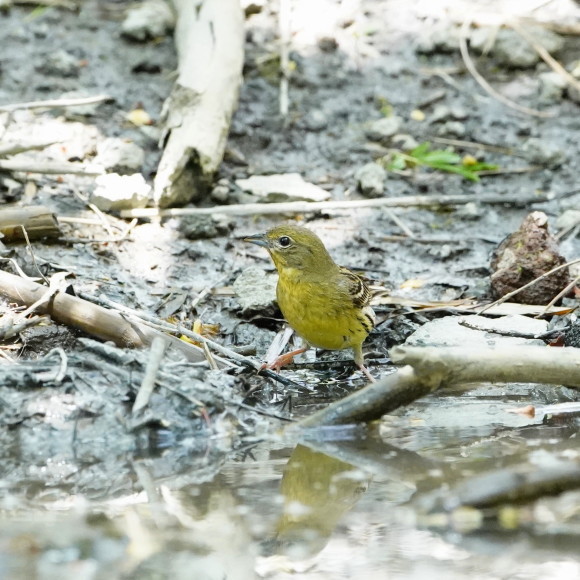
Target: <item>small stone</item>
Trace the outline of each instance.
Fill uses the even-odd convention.
[[[416,52],[420,54],[453,53],[459,51],[459,33],[456,27],[445,24],[441,24],[430,28],[425,34],[421,35],[415,47]]]
[[[464,124],[458,121],[448,121],[439,127],[437,133],[441,136],[464,137],[466,134],[466,128]]]
[[[556,222],[556,226],[558,230],[566,230],[580,224],[580,209],[567,209],[559,216]]]
[[[245,191],[247,191],[260,198],[260,202],[307,201],[325,201],[330,198],[330,194],[323,189],[311,183],[304,181],[301,175],[297,173],[287,173],[289,174],[255,175],[247,179],[239,179],[235,182],[238,187]]]
[[[386,117],[373,122],[369,125],[366,131],[366,136],[373,141],[385,142],[389,142],[391,137],[398,133],[402,123],[402,119],[397,116],[392,116],[390,117]]]
[[[558,168],[566,159],[566,155],[563,149],[552,143],[548,143],[540,139],[534,138],[530,138],[521,146],[521,152],[526,160],[533,164],[535,164],[550,168]]]
[[[97,146],[97,155],[94,160],[95,164],[100,165],[109,170],[121,174],[132,174],[141,169],[144,162],[145,154],[144,150],[134,143],[123,140],[119,138],[107,138]]]
[[[255,312],[273,312],[275,308],[276,298],[277,275],[273,274],[269,274],[264,270],[256,266],[251,266],[243,271],[234,282],[233,286],[242,309],[245,314]]]
[[[192,240],[213,238],[219,236],[227,235],[231,229],[232,223],[228,216],[218,213],[209,215],[205,214],[198,215],[184,216],[181,220],[179,230],[187,239]]]
[[[227,203],[229,199],[230,193],[229,187],[224,185],[216,185],[212,190],[210,195],[213,200],[218,203],[223,204]]]
[[[462,206],[456,211],[456,215],[461,218],[467,220],[475,220],[480,219],[485,211],[482,206],[475,202],[468,202]]]
[[[318,48],[323,52],[331,53],[336,51],[338,47],[338,42],[334,37],[330,37],[326,36],[321,38],[317,41]]]
[[[95,181],[96,187],[90,198],[91,202],[97,206],[101,211],[116,211],[146,207],[150,200],[151,186],[147,184],[142,174],[126,175],[122,176],[115,173],[98,176]]]
[[[410,151],[414,149],[419,146],[419,144],[414,137],[408,134],[398,134],[392,137],[392,144],[400,149],[404,151]]]
[[[503,28],[498,31],[495,27],[483,27],[474,31],[471,36],[470,44],[473,49],[482,52],[491,44],[490,52],[499,63],[509,68],[532,68],[540,61],[540,57],[531,45],[515,31],[509,28]],[[546,28],[539,26],[528,26],[524,30],[553,56],[561,50],[565,44],[562,37]]]
[[[539,85],[539,98],[542,102],[547,104],[559,102],[562,98],[567,85],[566,80],[558,73],[552,71],[546,72],[538,74]]]
[[[326,114],[321,110],[313,110],[308,113],[303,119],[302,124],[305,129],[316,132],[324,130],[328,125],[328,120]]]
[[[79,65],[79,60],[74,56],[64,50],[59,50],[48,56],[44,62],[39,68],[40,72],[50,75],[65,77],[78,77],[80,68]]]
[[[383,195],[384,191],[384,184],[387,174],[386,170],[379,164],[372,162],[363,166],[356,171],[355,176],[358,188],[362,194],[368,197],[379,197]]]
[[[175,26],[175,16],[168,3],[163,0],[148,0],[129,9],[125,19],[122,24],[122,34],[127,37],[139,41],[144,41],[148,39],[160,37],[164,36],[172,31]]]

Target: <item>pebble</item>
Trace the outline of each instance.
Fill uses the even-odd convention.
[[[386,117],[370,123],[366,131],[366,136],[373,141],[386,142],[390,141],[391,137],[398,133],[402,124],[402,119],[397,116],[392,116],[390,117]]]
[[[328,120],[326,114],[321,110],[316,109],[309,112],[304,118],[301,123],[304,128],[310,131],[318,132],[324,130],[328,125]]]
[[[148,0],[129,9],[121,27],[123,35],[127,37],[141,42],[151,38],[155,38],[164,36],[175,28],[175,16],[168,3],[163,0]]]
[[[392,139],[392,144],[400,149],[404,151],[411,151],[420,145],[419,144],[414,137],[408,134],[395,134]]]
[[[384,183],[387,176],[386,170],[379,164],[372,162],[370,162],[358,169],[355,174],[355,178],[357,182],[357,186],[361,193],[367,197],[379,197],[383,195],[384,191]]]
[[[473,31],[470,40],[470,47],[479,52],[483,52],[493,34],[494,41],[490,51],[496,61],[509,68],[530,68],[535,66],[541,59],[532,46],[514,30],[507,28],[498,29],[491,27],[482,27]],[[526,26],[525,31],[547,50],[552,56],[561,51],[564,45],[564,41],[562,37],[546,28],[539,26]]]
[[[59,50],[47,56],[44,62],[39,68],[39,71],[49,75],[64,77],[77,77],[79,74],[79,61],[76,57],[64,50]]]
[[[276,301],[276,295],[277,275],[268,273],[257,266],[251,266],[243,271],[234,282],[233,286],[240,304],[244,313],[273,311]]]
[[[558,168],[566,159],[566,155],[563,149],[552,143],[549,143],[541,139],[533,138],[529,138],[522,146],[520,150],[526,160],[533,164],[535,164],[550,168]]]
[[[466,134],[466,128],[464,124],[458,121],[448,121],[439,127],[437,133],[441,136],[464,137]]]
[[[145,180],[143,176],[139,173],[131,175],[119,175],[115,173],[111,173],[98,176],[95,181],[96,187],[89,200],[102,211],[116,211],[146,207],[149,201],[152,188]]]
[[[567,85],[566,80],[559,74],[552,71],[540,73],[538,76],[539,84],[539,98],[541,102],[548,104],[559,102],[562,98]]]
[[[447,54],[459,51],[459,31],[455,26],[444,24],[440,24],[425,30],[423,34],[419,38],[415,46],[415,51],[420,54],[424,54],[428,55],[432,54],[441,53]]]
[[[186,216],[182,217],[180,223],[179,230],[188,240],[207,239],[219,236],[227,235],[232,227],[232,221],[228,216],[218,213],[209,215],[205,214]]]
[[[141,169],[145,158],[145,153],[143,149],[134,143],[118,138],[109,138],[97,145],[97,154],[94,160],[95,163],[102,166],[108,170],[121,174],[132,174]]]
[[[249,192],[258,197],[260,202],[308,201],[325,201],[330,198],[330,194],[323,189],[311,183],[305,181],[299,173],[288,173],[286,174],[260,175],[255,175],[245,179],[237,179],[235,183],[240,188],[245,191]]]

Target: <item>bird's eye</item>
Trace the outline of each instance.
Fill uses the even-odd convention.
[[[278,242],[280,246],[285,248],[291,245],[291,239],[287,236],[281,236],[278,241]]]

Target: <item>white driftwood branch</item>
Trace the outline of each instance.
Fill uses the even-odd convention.
[[[238,0],[204,0],[196,4],[188,0],[172,0],[178,15],[175,39],[179,62],[178,71],[179,75],[171,94],[165,103],[162,114],[164,151],[157,172],[154,185],[154,198],[158,206],[165,207],[185,203],[202,192],[209,184],[223,157],[231,117],[237,105],[242,76],[244,45],[243,11]]]
[[[458,195],[441,195],[437,196],[423,195],[351,200],[337,200],[317,202],[309,202],[303,201],[293,202],[236,204],[210,207],[180,208],[159,209],[155,208],[139,208],[121,211],[120,215],[124,218],[169,217],[193,215],[222,214],[243,216],[247,215],[293,213],[303,213],[334,210],[351,210],[360,208],[381,207],[432,207],[461,205],[475,201],[488,204],[503,204],[510,203],[525,204],[546,201],[546,197],[540,198],[536,196],[508,196],[497,194],[485,194],[477,196],[457,194]]]
[[[378,420],[383,415],[391,412],[439,389],[450,385],[489,382],[527,382],[563,385],[580,389],[580,348],[551,348],[540,346],[513,346],[502,350],[467,347],[395,347],[390,352],[393,362],[404,365],[396,372],[336,402],[293,425],[291,429],[332,424],[345,424]]]

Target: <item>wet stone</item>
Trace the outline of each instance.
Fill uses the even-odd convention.
[[[256,266],[251,266],[243,271],[234,282],[233,286],[240,304],[245,314],[253,312],[259,312],[263,314],[266,312],[273,312],[275,308],[276,294],[277,276],[273,274],[269,274],[264,270]]]
[[[126,209],[142,208],[146,206],[150,199],[151,187],[145,180],[141,174],[126,175],[122,176],[115,173],[98,176],[95,181],[96,187],[90,198],[91,202],[103,211],[118,211]]]
[[[543,140],[535,138],[530,138],[521,146],[521,152],[530,163],[552,168],[556,168],[563,164],[566,159],[566,155],[563,149],[552,143],[547,142]]]
[[[144,162],[145,154],[144,150],[134,143],[117,138],[110,138],[105,140],[97,146],[97,155],[94,160],[95,164],[103,166],[106,169],[121,174],[131,174],[141,170]]]
[[[355,174],[355,178],[357,182],[357,186],[363,195],[370,197],[379,197],[383,195],[384,191],[384,182],[387,176],[386,170],[381,166],[376,163],[371,162],[358,169]]]
[[[391,117],[386,117],[373,122],[369,125],[366,131],[366,136],[373,141],[385,142],[389,142],[392,137],[399,132],[402,123],[402,119],[396,115]]]
[[[219,236],[227,235],[231,229],[232,223],[228,216],[215,214],[210,215],[200,215],[186,216],[182,218],[179,228],[180,231],[188,240],[205,239],[213,238]]]
[[[167,3],[162,0],[148,0],[129,9],[126,17],[122,25],[122,34],[127,37],[139,41],[144,41],[148,39],[164,36],[174,28],[175,24],[175,18],[171,9]]]
[[[38,68],[39,72],[49,75],[64,77],[75,77],[79,75],[79,62],[76,57],[64,50],[58,50],[47,57],[43,64]]]

